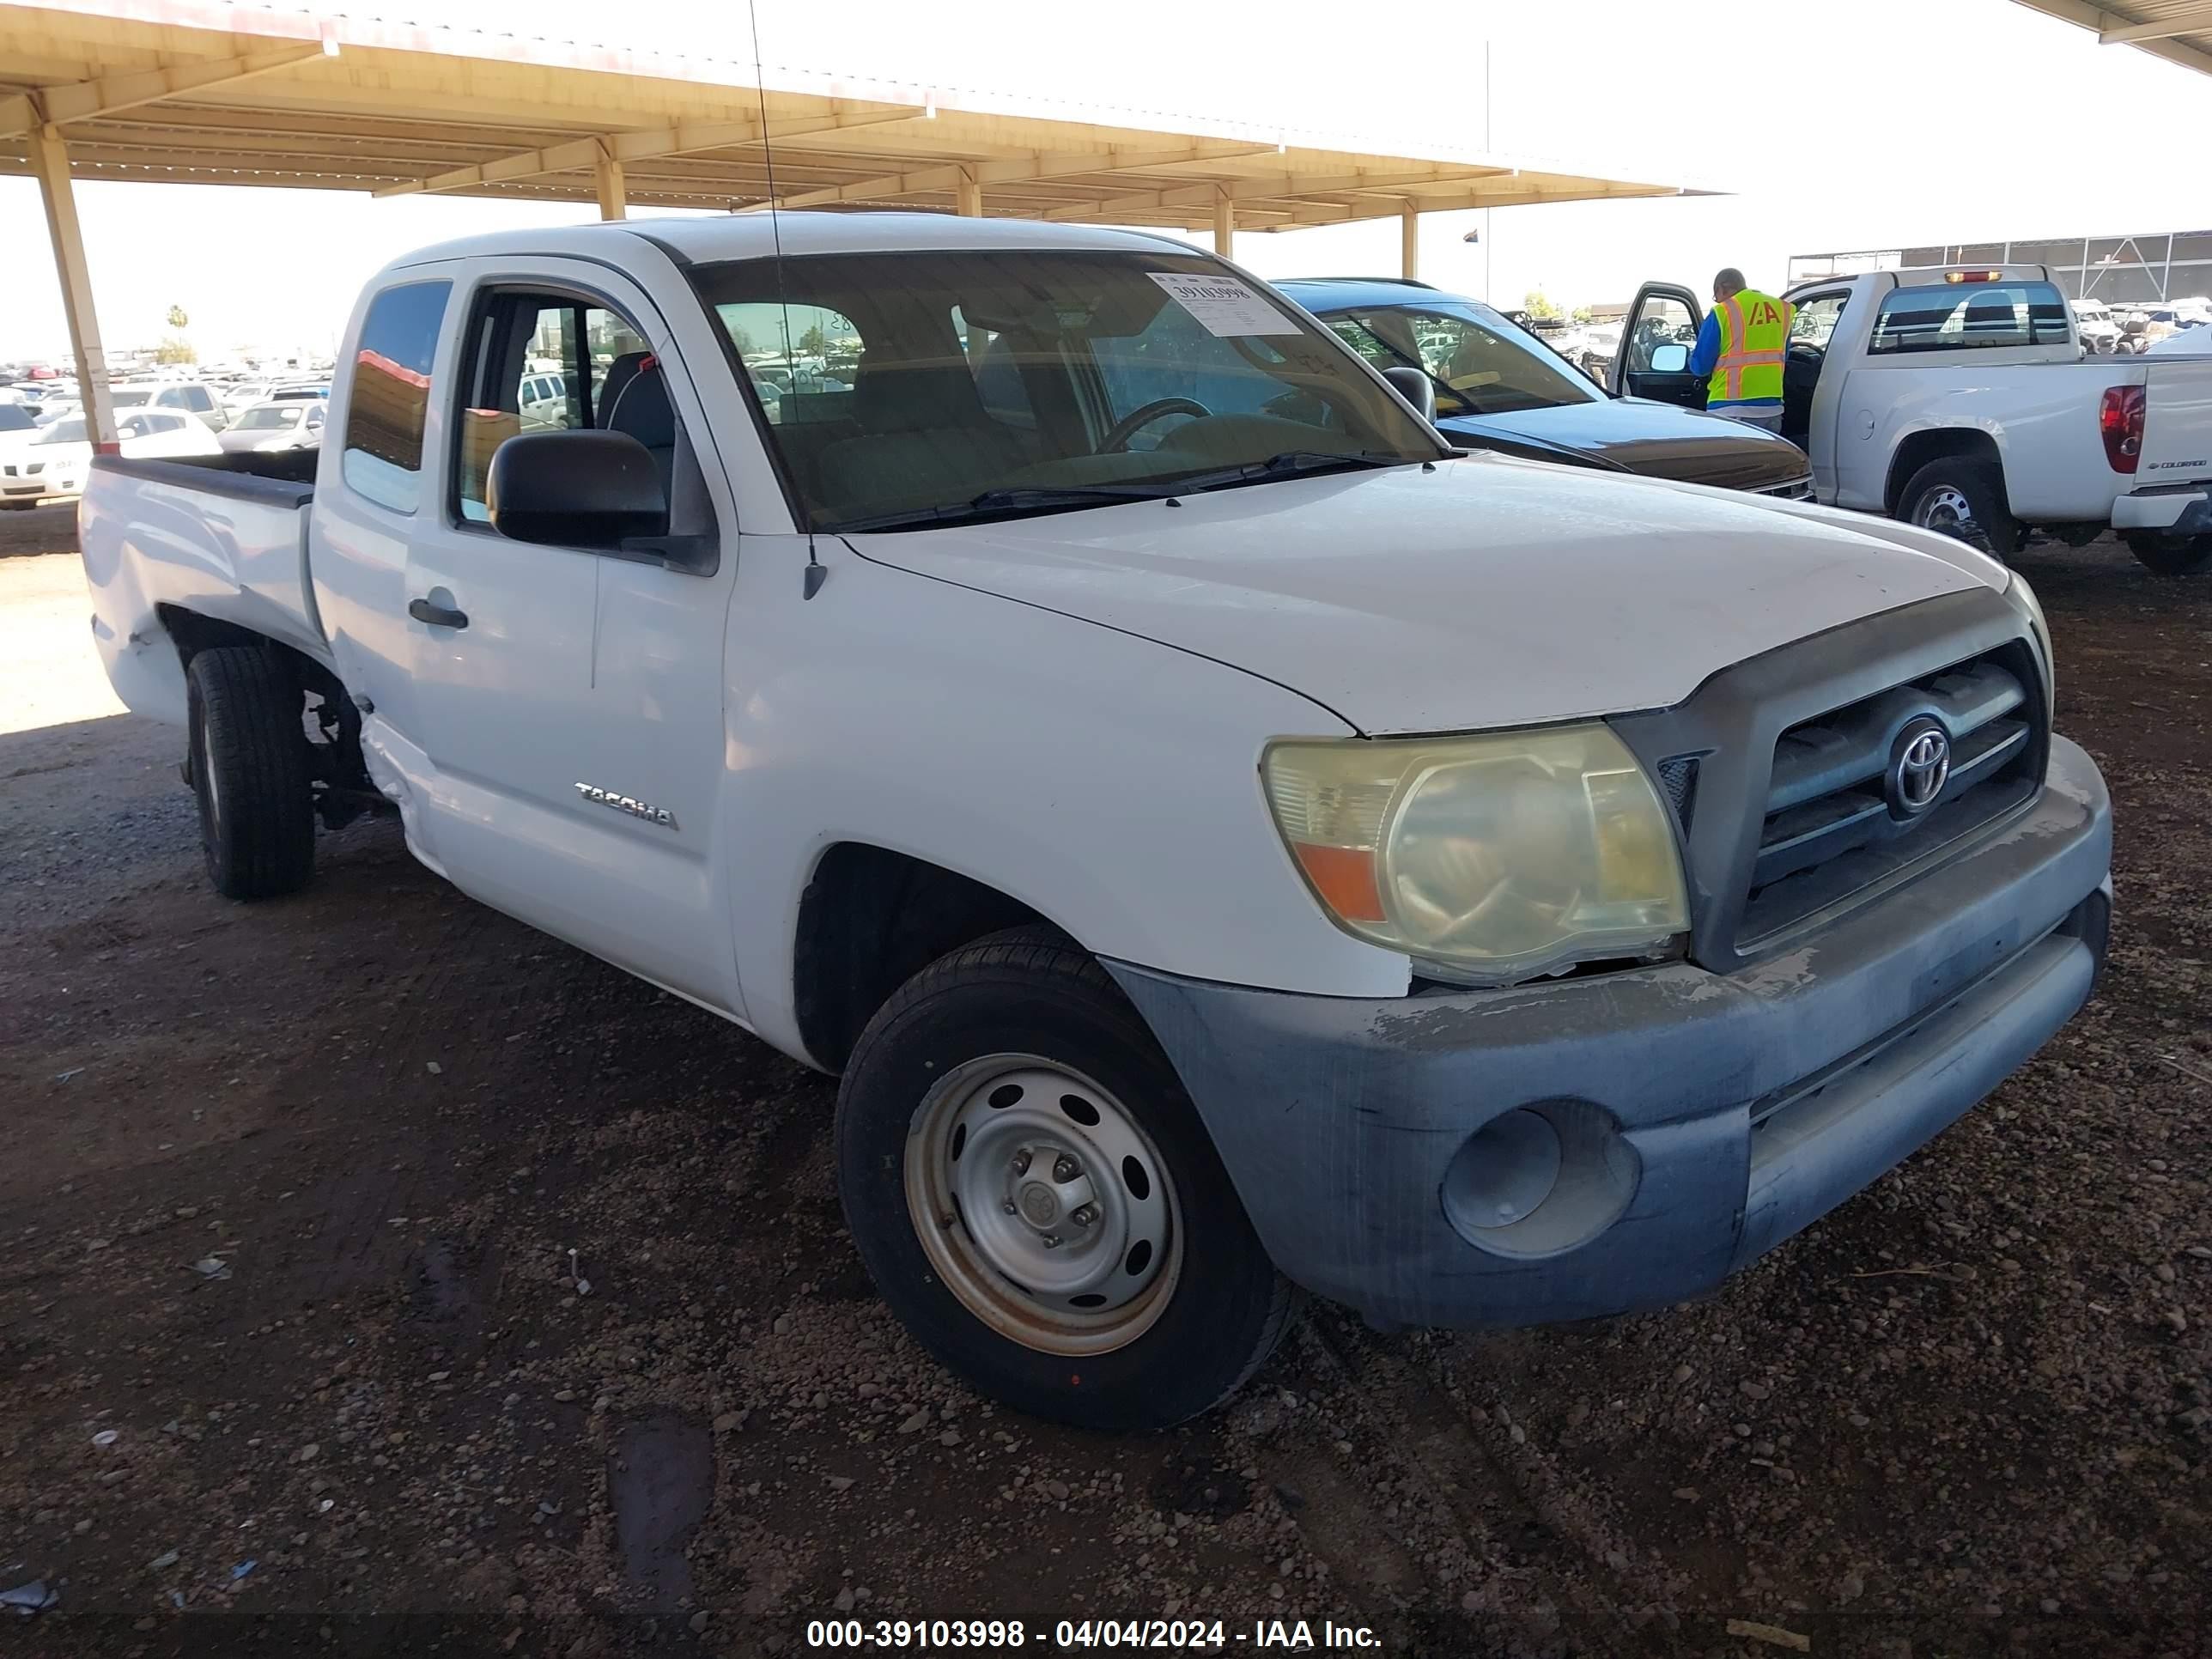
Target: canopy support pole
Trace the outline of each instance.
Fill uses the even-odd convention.
[[[983,217],[981,183],[972,171],[964,170],[956,184],[957,211],[960,216],[976,218]]]
[[[1406,200],[1401,205],[1401,276],[1409,282],[1418,278],[1418,209],[1413,201]]]
[[[1218,192],[1213,210],[1214,250],[1224,259],[1232,258],[1235,228],[1235,206],[1233,199],[1224,189]]]
[[[600,220],[605,221],[619,221],[626,218],[626,185],[623,164],[611,155],[602,154],[594,165],[596,189]]]
[[[32,166],[40,183],[88,434],[100,453],[119,453],[119,443],[81,226],[75,204],[67,148],[59,127],[49,123],[39,125],[30,148]]]

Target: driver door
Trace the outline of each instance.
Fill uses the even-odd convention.
[[[1608,379],[1608,388],[1617,394],[1647,398],[1694,409],[1704,409],[1710,377],[1691,374],[1688,365],[1703,319],[1702,308],[1692,291],[1677,284],[1644,283],[1623,320],[1620,341]]]

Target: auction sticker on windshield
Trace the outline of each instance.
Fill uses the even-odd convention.
[[[1146,274],[1213,335],[1224,337],[1263,335],[1288,335],[1300,333],[1299,325],[1242,282],[1231,277],[1152,272]]]

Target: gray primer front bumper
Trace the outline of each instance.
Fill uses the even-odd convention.
[[[1148,1021],[1192,1096],[1261,1238],[1284,1273],[1386,1324],[1519,1325],[1615,1314],[1665,1304],[1706,1291],[1861,1188],[1964,1114],[2062,1026],[2087,1000],[2102,956],[2109,908],[2110,809],[2100,775],[2078,746],[2054,738],[2047,784],[2033,804],[1966,853],[1735,972],[1719,975],[1686,963],[1515,988],[1373,1000],[1303,996],[1182,979],[1118,962],[1106,964]],[[1446,1218],[1440,1194],[1451,1158],[1485,1121],[1525,1103],[1567,1098],[1595,1103],[1616,1121],[1640,1159],[1640,1179],[1620,1219],[1586,1243],[1540,1259],[1503,1255],[1468,1242]]]

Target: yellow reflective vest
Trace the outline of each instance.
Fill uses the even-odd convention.
[[[1747,288],[1717,304],[1715,314],[1718,325],[1721,351],[1708,384],[1708,405],[1760,401],[1779,402],[1784,395],[1784,370],[1790,325],[1794,308],[1789,302]]]

